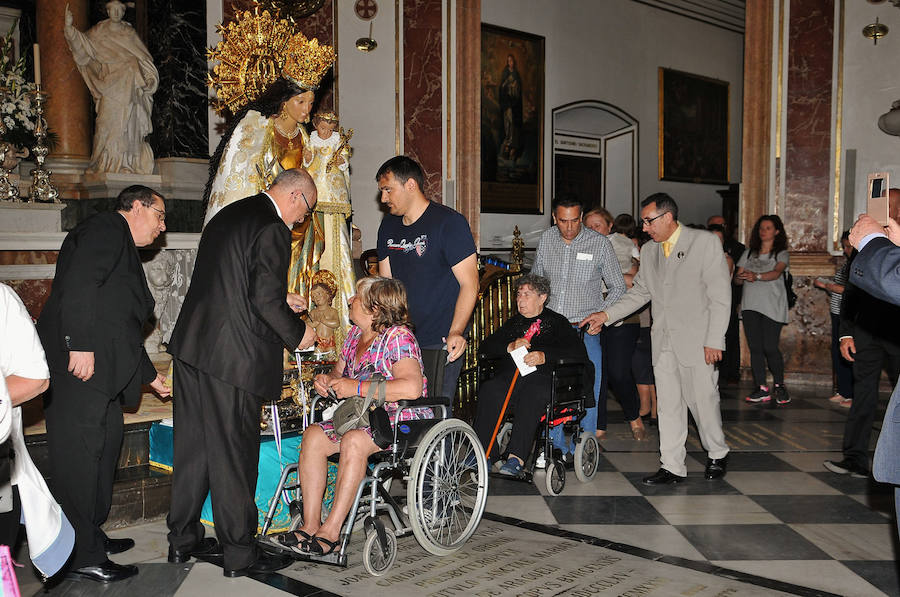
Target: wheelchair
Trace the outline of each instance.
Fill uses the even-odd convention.
[[[533,483],[538,456],[542,450],[546,458],[545,485],[548,495],[557,496],[563,491],[566,481],[566,466],[560,449],[554,447],[550,435],[551,428],[562,426],[564,434],[571,434],[574,445],[574,472],[577,479],[584,483],[591,481],[596,474],[599,462],[600,447],[595,435],[581,431],[580,422],[593,402],[591,392],[593,386],[585,384],[585,368],[593,365],[579,360],[560,359],[552,364],[551,394],[534,439],[530,455],[521,473],[516,476],[502,476],[497,473],[489,473],[504,479],[509,479]],[[481,353],[478,359],[479,367],[478,374],[479,384],[494,376],[497,367],[506,355],[491,357]],[[507,456],[507,445],[513,425],[509,418],[516,416],[507,410],[504,421],[497,435],[494,448],[497,455]]]
[[[312,561],[346,567],[348,563],[348,548],[353,531],[361,521],[365,531],[363,562],[365,569],[374,576],[381,576],[391,568],[398,554],[397,539],[413,534],[423,549],[434,555],[443,556],[459,550],[478,528],[487,500],[488,468],[484,451],[474,431],[467,423],[452,417],[452,398],[429,398],[424,400],[400,401],[395,415],[393,441],[386,449],[370,457],[367,473],[357,490],[353,505],[342,527],[339,549],[325,556],[301,554],[280,545],[268,533],[280,499],[289,500],[292,517],[290,531],[302,526],[302,498],[299,480],[293,484],[288,478],[299,469],[296,463],[285,467],[260,532],[260,546],[267,550],[289,555],[299,561]],[[440,388],[446,352],[422,350],[430,387]],[[435,418],[400,421],[401,412],[406,408],[431,407]],[[399,477],[407,482],[405,499],[390,492],[392,481]],[[384,523],[384,514],[390,522],[390,527]]]

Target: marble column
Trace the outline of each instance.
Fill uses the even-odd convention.
[[[744,55],[742,169],[741,198],[742,203],[738,226],[738,238],[745,239],[757,219],[767,211],[767,201],[770,173],[770,156],[773,149],[771,136],[772,108],[773,43],[772,36],[775,11],[774,3],[769,0],[750,0],[746,6]]]
[[[65,2],[58,0],[36,0],[37,39],[41,49],[41,68],[44,87],[51,95],[45,106],[45,115],[50,127],[58,135],[58,141],[51,157],[84,160],[90,160],[92,142],[91,107],[89,91],[75,65],[63,33],[65,12],[67,4],[72,12],[76,28],[84,30],[91,26],[88,19],[89,9],[89,0],[69,0]]]
[[[425,173],[425,194],[429,199],[442,202],[443,157],[442,136],[442,66],[442,0],[406,0],[403,4],[403,117],[405,153],[420,163]]]
[[[473,75],[480,72],[481,34],[481,0],[458,0],[456,4],[456,95],[456,150],[455,154],[456,168],[456,209],[465,216],[469,223],[475,240],[476,247],[480,246],[481,177],[480,172],[481,149],[480,142],[480,77]]]
[[[830,361],[830,320],[826,296],[811,285],[814,277],[834,275],[835,259],[829,252],[831,229],[829,186],[834,175],[830,165],[831,145],[834,26],[834,0],[752,0],[747,2],[745,39],[743,172],[741,206],[741,240],[746,240],[755,221],[764,213],[776,213],[783,219],[789,240],[794,288],[799,298],[782,333],[781,346],[786,362],[788,382],[806,380],[830,383]],[[749,365],[745,344],[742,363]]]

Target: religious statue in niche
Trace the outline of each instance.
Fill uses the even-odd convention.
[[[147,49],[129,23],[123,20],[126,5],[118,0],[112,0],[106,3],[108,18],[98,23],[85,33],[75,29],[72,12],[66,7],[64,34],[77,67],[94,99],[96,115],[91,161],[87,172],[151,174],[154,166],[153,152],[145,138],[151,131],[152,97],[157,88],[159,80],[158,72]]]
[[[308,317],[316,332],[316,357],[335,356],[336,340],[336,332],[341,324],[339,311],[331,305],[337,292],[337,286],[334,274],[327,270],[322,269],[314,274],[311,281],[310,299],[313,305],[308,312]]]
[[[338,299],[335,307],[341,317],[336,344],[341,345],[343,332],[349,325],[347,301],[354,293],[355,283],[346,220],[351,212],[349,191],[347,135],[337,129],[337,118],[332,114],[317,119],[317,130],[310,135],[306,127],[320,82],[335,60],[333,49],[297,31],[294,23],[257,6],[236,16],[235,20],[220,28],[223,39],[209,54],[210,59],[219,63],[214,66],[211,80],[217,96],[214,106],[219,113],[230,112],[233,117],[210,161],[210,176],[204,194],[207,210],[204,224],[229,203],[262,192],[283,169],[306,167],[317,183],[318,199],[313,214],[293,228],[288,290],[309,297],[313,276],[320,270],[333,271]],[[262,30],[270,33],[262,38],[253,33]]]

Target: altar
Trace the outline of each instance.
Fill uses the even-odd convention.
[[[302,436],[301,432],[290,432],[281,437],[280,451],[275,435],[263,435],[261,439],[255,500],[258,514],[258,533],[262,528],[264,519],[274,498],[279,501],[269,532],[282,532],[290,529],[291,517],[288,500],[274,494],[284,467],[297,462]],[[164,420],[153,423],[150,429],[150,466],[169,472],[173,472],[173,429],[171,420]],[[327,512],[333,499],[334,489],[337,472],[337,465],[329,461],[326,489],[323,505],[323,512]],[[201,511],[201,523],[214,527],[211,498],[208,494]],[[295,472],[288,478],[291,485],[297,482],[297,476]]]

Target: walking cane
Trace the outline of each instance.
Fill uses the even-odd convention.
[[[518,367],[515,371],[505,399],[501,409],[500,414],[492,435],[486,454],[486,458],[489,458],[502,422],[513,390],[519,375]]]
[[[486,453],[486,458],[489,458],[505,414],[513,390],[519,375],[518,366],[515,371],[502,407],[489,444]],[[523,337],[530,342],[533,337],[539,333],[541,320],[537,319],[531,325]]]

